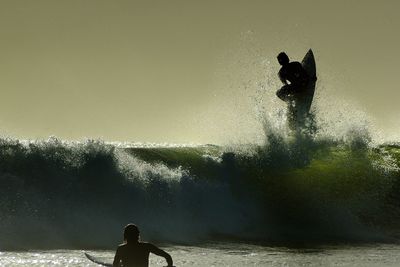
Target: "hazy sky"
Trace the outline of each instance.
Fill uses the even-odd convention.
[[[337,110],[341,110],[343,101],[371,117],[376,127],[382,130],[384,135],[391,137],[400,132],[400,88],[399,84],[400,70],[400,30],[399,1],[319,0],[312,1],[226,0],[141,1],[95,0],[0,0],[0,132],[20,138],[45,138],[52,135],[65,139],[80,140],[87,137],[118,141],[219,143],[252,135],[259,130],[255,125],[253,100],[255,92],[271,98],[278,88],[276,54],[283,50],[293,59],[300,60],[309,48],[313,48],[317,62],[318,84],[317,88],[321,103],[338,103]],[[264,92],[256,87],[267,85]]]

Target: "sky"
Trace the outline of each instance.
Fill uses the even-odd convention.
[[[213,143],[246,142],[256,139],[261,128],[256,113],[260,111],[254,99],[267,99],[275,105],[283,105],[273,95],[280,85],[276,74],[279,69],[275,55],[285,50],[291,59],[300,61],[309,48],[313,49],[316,58],[318,82],[316,92],[316,107],[330,107],[330,113],[339,113],[346,117],[361,113],[366,115],[373,126],[387,139],[399,140],[400,126],[399,84],[400,68],[400,34],[399,1],[317,0],[292,1],[242,0],[123,1],[117,0],[0,0],[0,134],[22,139],[45,139],[51,135],[68,140],[79,140],[90,138],[112,141],[190,143]]]

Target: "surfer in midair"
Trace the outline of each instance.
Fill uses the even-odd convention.
[[[117,267],[121,266],[128,267],[149,267],[149,254],[152,253],[159,256],[164,257],[168,264],[168,267],[173,267],[173,262],[172,258],[168,253],[152,244],[140,241],[140,232],[137,226],[133,224],[128,224],[124,229],[124,237],[125,243],[118,247],[114,258],[113,267]]]
[[[275,93],[281,100],[286,101],[291,100],[291,97],[301,92],[304,87],[308,84],[310,78],[300,62],[294,61],[290,62],[289,58],[285,52],[281,52],[277,57],[279,64],[282,66],[278,73],[278,75],[284,86]]]

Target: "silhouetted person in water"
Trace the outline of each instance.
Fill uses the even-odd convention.
[[[126,267],[149,267],[149,254],[152,253],[165,258],[167,262],[169,267],[173,267],[173,262],[172,258],[168,253],[164,251],[152,244],[143,242],[140,242],[139,238],[140,234],[139,230],[137,226],[133,224],[128,224],[124,230],[124,237],[125,243],[120,245],[117,249],[114,259],[113,263],[113,267],[117,267],[121,266]]]
[[[309,81],[309,76],[303,67],[301,63],[295,61],[293,62],[289,62],[289,57],[282,51],[277,57],[279,64],[282,66],[278,74],[279,78],[285,85],[275,93],[281,100],[286,101],[291,99],[291,97],[301,92],[305,88]]]

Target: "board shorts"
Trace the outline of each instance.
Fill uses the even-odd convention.
[[[286,84],[288,85],[285,85],[280,89],[276,92],[277,97],[284,101],[286,101],[291,100],[291,96],[292,96],[299,92],[299,88],[298,87],[291,84]]]

